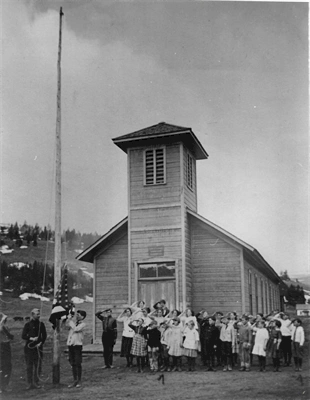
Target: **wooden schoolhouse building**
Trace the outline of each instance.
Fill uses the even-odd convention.
[[[158,300],[165,299],[169,309],[177,308],[181,311],[190,306],[195,312],[206,309],[209,313],[235,311],[240,314],[246,312],[253,314],[260,312],[265,313],[280,307],[279,276],[255,248],[198,214],[197,205],[197,162],[207,160],[208,155],[191,128],[180,127],[162,122],[156,125],[112,139],[114,143],[127,154],[128,194],[128,216],[80,254],[76,259],[94,264],[94,311],[108,307],[113,307],[115,317],[126,306],[143,299],[150,308]],[[100,322],[93,319],[93,339],[96,344],[100,339],[102,330]]]

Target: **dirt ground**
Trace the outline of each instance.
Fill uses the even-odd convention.
[[[70,367],[66,355],[62,351],[61,367],[61,383],[57,386],[52,384],[52,329],[47,321],[50,309],[50,304],[45,304],[42,309],[42,320],[47,323],[48,337],[44,350],[43,371],[41,382],[42,388],[26,391],[25,368],[23,353],[24,342],[21,338],[21,333],[24,323],[20,321],[15,322],[10,318],[9,325],[15,337],[12,343],[12,352],[13,370],[11,382],[12,391],[8,393],[2,393],[2,399],[24,399],[53,400],[68,399],[72,400],[113,399],[126,399],[131,398],[136,400],[145,399],[169,400],[178,399],[208,399],[212,400],[221,399],[225,400],[242,399],[262,399],[266,400],[283,399],[310,399],[309,354],[308,350],[310,325],[309,318],[303,318],[303,322],[306,332],[306,355],[302,372],[295,372],[293,367],[283,367],[281,372],[274,373],[269,361],[266,373],[259,372],[256,358],[250,372],[239,372],[236,366],[232,372],[223,372],[220,368],[215,372],[207,372],[205,367],[201,367],[199,357],[197,361],[197,372],[163,372],[164,379],[158,380],[160,373],[153,373],[147,370],[142,374],[138,374],[135,367],[129,369],[125,367],[125,360],[116,355],[114,361],[115,368],[110,370],[102,370],[103,359],[100,355],[83,357],[83,383],[82,388],[68,389],[68,385],[72,380]],[[40,307],[40,303],[36,300],[30,300],[23,302],[18,299],[7,299],[1,298],[2,311],[11,317],[29,315],[31,308]],[[91,315],[91,304],[85,303],[78,307],[85,309]],[[62,350],[66,349],[65,340],[67,332],[63,332],[61,342]],[[86,335],[86,342],[90,343],[90,319],[89,328]],[[186,359],[183,368],[186,369]]]

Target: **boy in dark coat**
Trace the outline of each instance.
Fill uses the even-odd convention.
[[[102,325],[103,329],[102,336],[103,354],[105,365],[102,369],[109,368],[114,368],[112,364],[113,364],[113,348],[116,342],[117,336],[117,324],[116,320],[112,316],[112,309],[107,309],[102,311],[98,311],[95,315],[98,319],[102,321]]]

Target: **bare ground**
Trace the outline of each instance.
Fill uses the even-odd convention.
[[[44,351],[42,385],[41,389],[26,391],[25,370],[25,364],[23,354],[24,343],[21,339],[21,333],[24,322],[9,320],[11,331],[15,336],[12,347],[13,372],[11,382],[12,392],[1,394],[3,399],[22,399],[57,400],[63,399],[78,400],[107,399],[156,399],[160,400],[189,399],[231,400],[238,399],[262,399],[266,400],[283,399],[297,400],[310,398],[309,361],[309,351],[308,353],[310,324],[309,318],[304,318],[303,322],[306,332],[306,355],[302,372],[295,372],[293,367],[282,368],[282,372],[275,373],[269,364],[266,373],[259,372],[256,358],[250,372],[239,372],[237,367],[231,372],[224,372],[220,369],[216,372],[207,372],[205,367],[200,366],[200,358],[197,359],[197,372],[164,372],[164,380],[158,380],[160,373],[151,373],[148,369],[142,374],[138,374],[135,367],[129,369],[125,367],[125,360],[116,355],[114,363],[115,368],[111,370],[102,370],[103,360],[101,356],[88,356],[83,358],[83,387],[71,389],[67,387],[72,380],[70,367],[65,354],[62,352],[61,367],[61,383],[57,385],[52,385],[52,331],[47,321],[50,309],[50,304],[45,304],[42,309],[42,319],[46,324],[49,335]],[[2,298],[2,311],[11,317],[29,315],[30,309],[41,306],[37,300],[30,300],[23,302],[18,299]],[[85,309],[91,315],[91,304],[85,303],[78,307]],[[62,333],[62,350],[66,349],[65,342],[66,332]],[[90,319],[86,338],[86,342],[90,343]],[[184,359],[184,369],[186,368]]]

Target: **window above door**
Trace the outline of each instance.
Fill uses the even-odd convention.
[[[175,262],[159,262],[157,263],[144,263],[138,264],[139,274],[139,279],[155,279],[170,278],[175,278]]]

